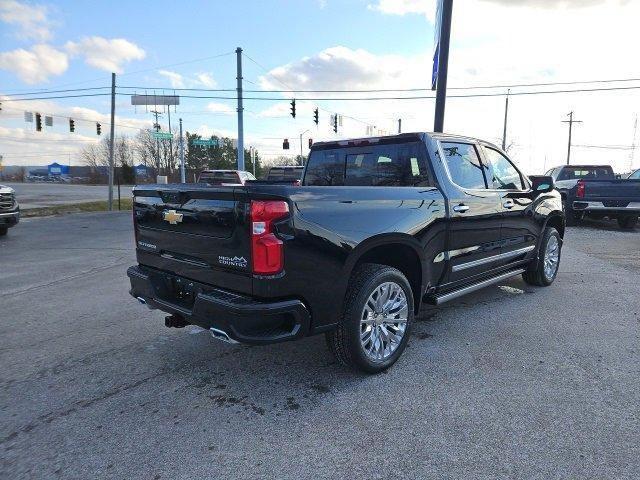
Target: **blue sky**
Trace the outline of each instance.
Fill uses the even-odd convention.
[[[109,86],[111,70],[118,70],[118,86],[164,87],[235,88],[235,55],[194,61],[244,48],[244,89],[283,89],[283,85],[306,89],[428,88],[430,78],[435,0],[344,0],[201,2],[112,2],[0,0],[0,95],[48,89]],[[625,54],[621,46],[638,44],[640,37],[634,19],[640,16],[637,4],[615,0],[455,0],[449,85],[464,86],[640,77],[640,59]],[[513,97],[509,137],[513,154],[532,172],[562,161],[566,133],[561,121],[570,109],[586,121],[576,133],[576,144],[629,145],[639,98],[636,90],[624,92]],[[310,101],[298,93],[298,118],[288,117],[290,94],[273,94],[282,101],[245,101],[246,144],[255,145],[268,159],[287,152],[281,150],[282,138],[296,139],[305,130],[316,139],[334,138],[328,124],[329,113],[338,112],[344,120],[337,137],[364,136],[369,127],[392,133],[402,117],[404,130],[432,130],[433,106],[432,100],[357,102],[334,100]],[[97,141],[93,120],[101,121],[107,131],[109,97],[87,97],[29,102],[5,102],[0,121],[0,153],[5,155],[4,164],[47,163],[59,153],[76,162],[82,146]],[[482,99],[450,99],[444,129],[500,142],[504,96]],[[234,100],[184,99],[171,119],[184,118],[185,129],[207,135],[214,133],[235,136],[236,122]],[[140,109],[134,111],[125,95],[117,98],[117,132],[128,136],[150,125],[151,116]],[[37,134],[22,118],[26,109],[56,115],[53,127]],[[605,152],[621,171],[629,164],[629,151],[609,149]],[[586,160],[601,158],[603,151],[585,148],[578,153]],[[76,135],[69,134],[65,117],[79,118]],[[322,109],[319,128],[311,120],[313,107]],[[491,93],[504,94],[506,89],[493,89]]]

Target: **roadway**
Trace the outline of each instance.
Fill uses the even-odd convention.
[[[0,182],[13,188],[16,192],[16,197],[23,209],[46,207],[67,204],[108,200],[108,185],[89,185],[54,183],[16,183],[12,182],[6,183]],[[127,198],[131,197],[132,186],[121,186],[121,198]],[[114,186],[114,198],[117,199],[117,187]]]

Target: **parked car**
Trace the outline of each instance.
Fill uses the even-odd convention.
[[[14,190],[8,186],[0,185],[0,236],[7,235],[8,229],[18,224],[20,217],[20,212],[19,205],[16,199]]]
[[[293,182],[301,180],[304,169],[304,167],[300,166],[278,166],[276,167],[271,167],[269,170],[265,180],[270,181],[291,181]]]
[[[640,212],[640,179],[633,178],[623,179],[618,179],[610,165],[573,165],[556,167],[546,173],[554,178],[556,187],[561,194],[568,225],[573,223],[585,217],[600,219],[606,217],[617,220],[620,227],[626,229],[633,229],[637,223]]]
[[[255,180],[255,178],[250,172],[235,170],[203,170],[199,176],[198,183],[204,183],[210,185],[244,185],[247,180]]]
[[[415,317],[424,302],[437,305],[520,274],[531,285],[549,286],[557,276],[565,224],[560,196],[549,177],[526,177],[499,147],[477,139],[443,134],[415,133],[374,138],[314,143],[301,185],[247,183],[243,186],[206,188],[200,185],[139,185],[134,188],[134,223],[137,265],[128,268],[132,296],[150,307],[169,312],[165,325],[178,328],[193,323],[209,330],[214,337],[231,343],[268,344],[324,333],[331,351],[346,365],[368,372],[380,372],[394,363],[405,349]]]

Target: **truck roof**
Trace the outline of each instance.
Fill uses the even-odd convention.
[[[424,135],[430,136],[439,139],[464,140],[472,142],[481,142],[501,150],[500,147],[481,139],[455,134],[435,132],[411,132],[401,134],[381,136],[356,138],[316,142],[312,145],[312,149],[324,149],[337,148],[354,145],[401,143],[413,141],[421,141]]]

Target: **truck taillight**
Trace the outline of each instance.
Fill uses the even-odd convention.
[[[576,197],[579,198],[584,198],[585,194],[585,185],[584,181],[580,180],[578,180],[577,184]]]
[[[283,248],[283,242],[275,236],[272,226],[273,222],[286,216],[289,212],[288,204],[284,201],[252,201],[250,207],[251,229],[252,261],[253,272],[258,274],[269,275],[278,273],[282,270],[284,261]]]

